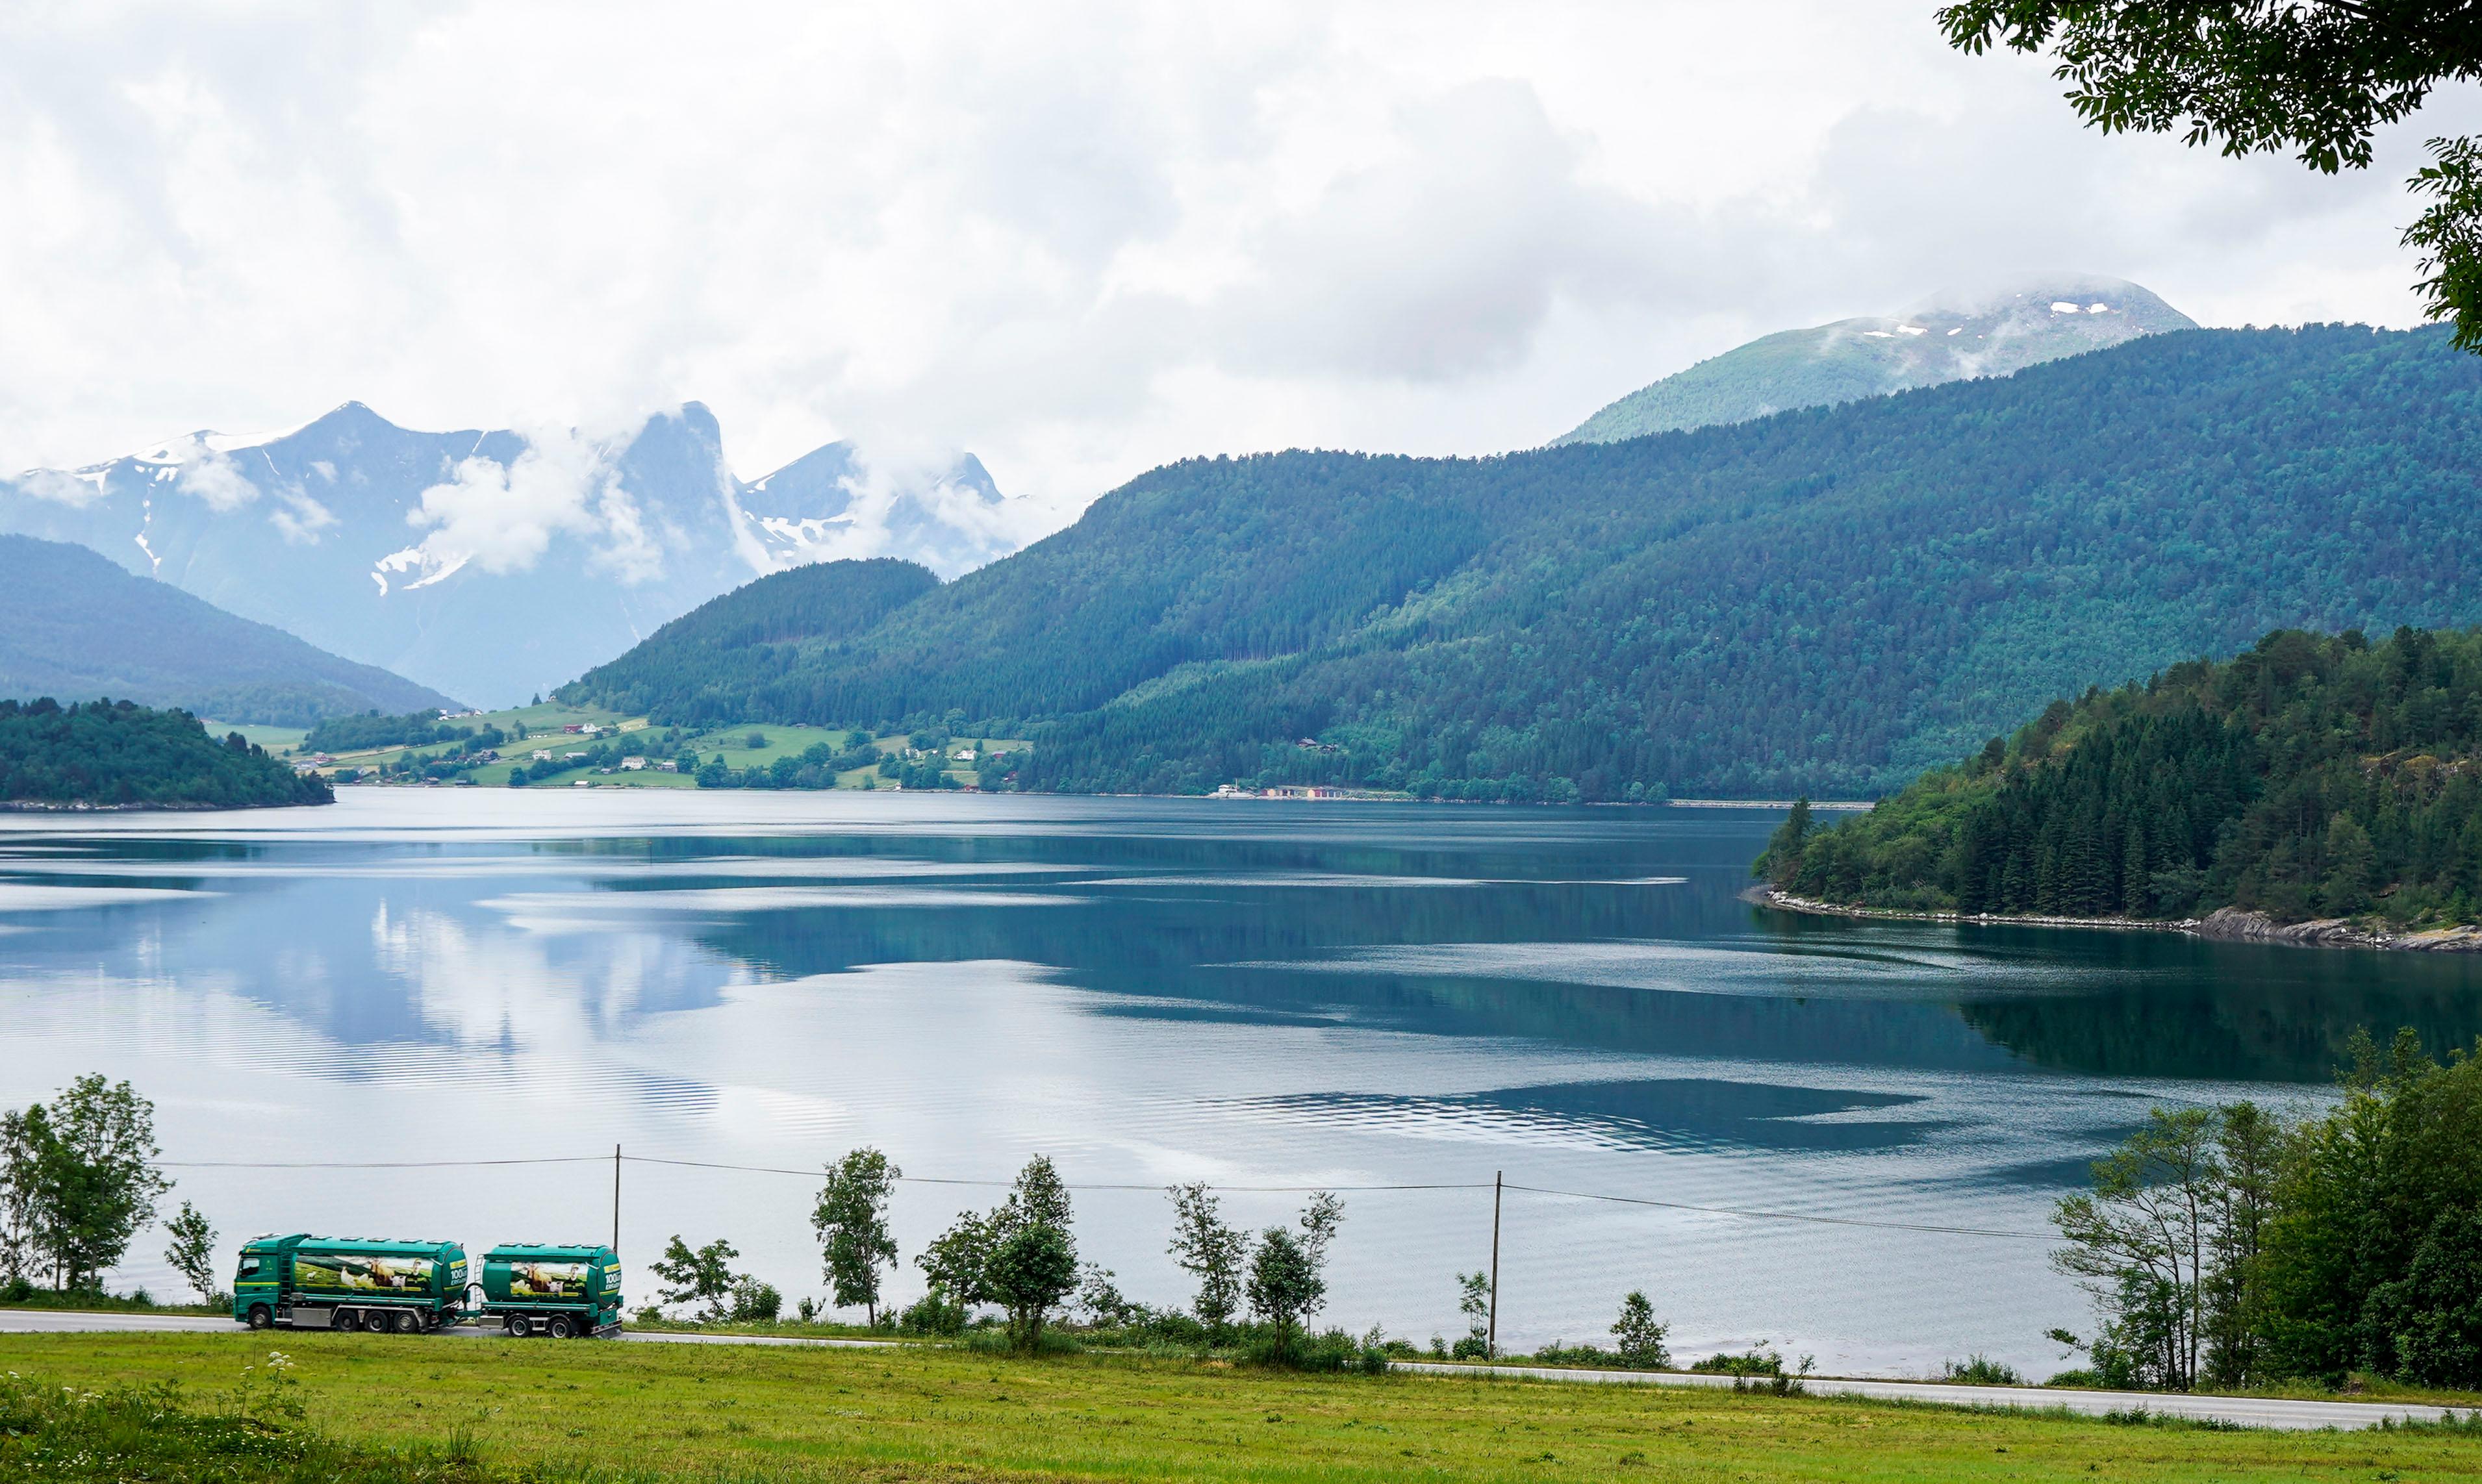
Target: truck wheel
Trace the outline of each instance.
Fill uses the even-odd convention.
[[[360,1318],[359,1312],[348,1309],[338,1309],[331,1312],[330,1329],[340,1331],[351,1331],[358,1329]]]
[[[273,1327],[274,1319],[270,1310],[265,1306],[253,1306],[249,1311],[247,1320],[249,1328],[254,1331],[263,1331]]]
[[[564,1314],[557,1314],[548,1319],[547,1332],[550,1338],[557,1339],[565,1339],[572,1337],[574,1330],[571,1319]]]
[[[513,1338],[526,1338],[532,1329],[529,1322],[525,1317],[513,1315],[507,1319],[508,1334]]]
[[[399,1312],[395,1317],[395,1328],[397,1333],[407,1335],[418,1333],[422,1327],[421,1317],[415,1312],[409,1310]]]

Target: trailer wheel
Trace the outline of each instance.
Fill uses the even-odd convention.
[[[358,1330],[360,1318],[358,1312],[349,1309],[338,1309],[331,1312],[330,1326],[331,1330],[342,1331]]]
[[[555,1314],[547,1322],[547,1332],[550,1338],[557,1339],[565,1339],[572,1337],[574,1333],[572,1322],[567,1314]]]
[[[529,1321],[523,1316],[512,1315],[506,1320],[508,1334],[513,1338],[525,1338],[530,1334],[531,1328]]]
[[[266,1330],[273,1327],[274,1319],[270,1311],[265,1305],[251,1307],[248,1312],[247,1321],[249,1328],[254,1331]]]
[[[365,1332],[373,1334],[385,1333],[391,1326],[393,1316],[385,1310],[367,1311],[363,1320]]]
[[[395,1328],[397,1333],[407,1335],[418,1333],[422,1327],[421,1318],[415,1312],[409,1310],[399,1312],[395,1317]]]

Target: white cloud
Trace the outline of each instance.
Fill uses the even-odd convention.
[[[565,432],[541,431],[530,436],[525,449],[507,465],[480,456],[460,461],[448,481],[424,489],[407,522],[427,532],[415,546],[387,560],[421,574],[409,587],[433,584],[472,561],[488,573],[504,574],[530,570],[545,553],[556,535],[591,536],[604,529],[616,503],[634,517],[634,509],[618,490],[611,444]],[[638,537],[632,518],[627,539]]]
[[[21,474],[11,484],[17,492],[73,507],[82,507],[101,497],[105,491],[106,471],[98,470],[84,474],[74,474],[53,469],[32,469]]]
[[[956,478],[954,454],[943,450],[906,455],[855,451],[853,470],[838,482],[849,503],[832,518],[795,518],[759,510],[741,513],[782,543],[770,550],[753,540],[743,550],[756,571],[778,570],[809,563],[896,555],[922,563],[948,579],[1017,549],[1066,524],[1076,513],[1032,498],[988,499],[982,490]],[[763,507],[768,497],[763,490],[751,498]]]
[[[269,518],[290,544],[316,544],[323,531],[339,524],[338,517],[321,502],[296,488],[277,491],[278,505],[270,511]]]
[[[693,396],[716,408],[743,468],[766,469],[839,435],[875,449],[969,449],[1049,520],[1154,463],[1186,454],[1314,444],[1467,453],[1540,442],[1633,386],[1767,330],[1904,306],[1949,282],[2058,267],[2135,278],[2209,323],[2416,318],[2401,184],[2420,136],[2470,126],[2472,98],[2450,93],[2384,141],[2378,169],[2345,178],[2079,128],[2041,62],[1950,53],[1917,0],[1582,0],[1577,5],[945,6],[314,6],[272,0],[207,6],[134,3],[0,10],[0,466],[76,465],[175,427],[270,425],[356,396],[410,427],[618,425]],[[593,532],[617,573],[649,570],[664,543],[576,454],[552,452],[523,473],[462,472],[425,504],[426,559],[528,565],[558,531]],[[184,488],[207,500],[247,498],[212,465],[184,464]]]
[[[161,450],[178,468],[174,490],[195,496],[218,512],[231,512],[257,499],[260,491],[226,454],[209,445],[201,436],[193,435]]]

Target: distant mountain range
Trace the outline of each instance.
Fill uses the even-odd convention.
[[[1899,317],[1864,317],[1770,334],[1646,386],[1600,411],[1556,443],[1609,442],[1659,433],[1744,421],[1800,408],[1830,405],[1967,379],[1996,376],[2152,333],[2197,328],[2195,323],[2139,285],[2116,279],[2079,277],[2031,284]]]
[[[307,727],[324,718],[376,709],[392,714],[457,706],[451,698],[377,668],[338,658],[272,626],[234,617],[166,583],[136,577],[84,545],[0,535],[0,699],[24,701],[48,696],[66,703],[110,698],[184,710],[227,722]]]
[[[135,574],[157,578],[223,608],[479,704],[518,702],[624,649],[670,620],[760,573],[822,557],[897,555],[954,575],[1010,550],[1000,493],[976,459],[912,477],[877,477],[849,444],[832,443],[759,480],[744,483],[730,473],[716,418],[697,402],[609,437],[527,436],[509,431],[418,432],[401,428],[356,402],[298,429],[254,437],[201,433],[76,471],[36,470],[0,483],[0,530],[88,545]]]
[[[681,720],[946,724],[963,735],[1036,735],[1025,785],[1065,790],[1192,792],[1233,781],[1358,783],[1465,799],[1848,796],[1880,792],[2022,723],[2055,696],[2129,679],[2197,654],[2231,654],[2270,629],[2482,623],[2482,358],[2456,353],[2444,332],[2330,328],[2154,334],[2015,373],[1684,433],[1457,461],[1309,452],[1190,461],[1156,469],[1100,498],[1073,527],[940,587],[844,565],[767,578],[710,605],[690,631],[630,652],[561,692]]]

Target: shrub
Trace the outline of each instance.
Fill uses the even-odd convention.
[[[1321,1333],[1293,1333],[1275,1325],[1257,1325],[1250,1328],[1243,1353],[1252,1364],[1320,1373],[1386,1373],[1389,1356],[1382,1346],[1368,1344],[1337,1328]]]
[[[2025,1384],[2023,1376],[2011,1366],[1976,1352],[1964,1362],[1949,1361],[1944,1364],[1939,1379],[1953,1384],[1994,1386],[2020,1386]]]
[[[749,1276],[742,1276],[732,1285],[729,1317],[734,1322],[775,1322],[779,1316],[782,1305],[781,1293],[773,1285]]]
[[[898,1317],[898,1327],[905,1333],[923,1335],[955,1336],[965,1330],[969,1315],[967,1306],[949,1299],[935,1289],[905,1309]]]
[[[1694,1372],[1744,1376],[1783,1374],[1782,1356],[1771,1349],[1762,1350],[1754,1345],[1749,1351],[1739,1354],[1721,1353],[1703,1358],[1692,1364],[1688,1368]]]
[[[1557,1339],[1534,1352],[1533,1360],[1541,1365],[1599,1367],[1626,1366],[1620,1356],[1591,1343],[1571,1346]]]

